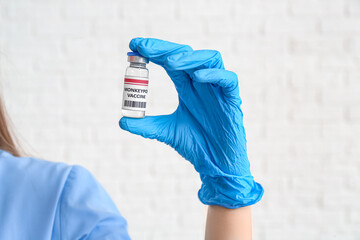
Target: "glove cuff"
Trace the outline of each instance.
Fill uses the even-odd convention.
[[[264,191],[263,188],[259,183],[255,182],[252,176],[238,177],[239,176],[229,177],[222,176],[216,177],[212,177],[205,175],[201,176],[202,184],[201,188],[198,192],[198,196],[201,202],[206,205],[216,205],[232,209],[238,208],[254,204],[261,200]]]

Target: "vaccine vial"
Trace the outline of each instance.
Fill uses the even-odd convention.
[[[147,68],[146,69],[146,64],[149,63],[149,59],[142,56],[137,52],[128,52],[128,61],[130,64],[126,69],[124,81],[123,99],[122,106],[122,112],[123,116],[127,117],[136,118],[145,118],[146,103],[147,105],[146,99],[148,91],[149,72]]]

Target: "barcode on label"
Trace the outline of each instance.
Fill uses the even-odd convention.
[[[124,106],[128,107],[141,108],[146,108],[146,102],[142,102],[134,101],[125,100],[124,102]]]

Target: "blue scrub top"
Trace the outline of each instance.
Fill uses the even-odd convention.
[[[122,216],[105,190],[87,170],[79,166],[70,166],[63,163],[57,163],[26,157],[16,157],[0,149],[0,239],[9,240],[25,239],[30,240],[55,239],[67,239],[71,240],[80,239],[130,239],[127,229],[127,222]]]

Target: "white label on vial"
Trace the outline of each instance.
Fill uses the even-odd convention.
[[[146,98],[148,91],[148,78],[139,77],[135,77],[125,76],[124,82],[123,103],[122,109],[123,108],[124,109],[138,111],[145,111],[146,107]]]

